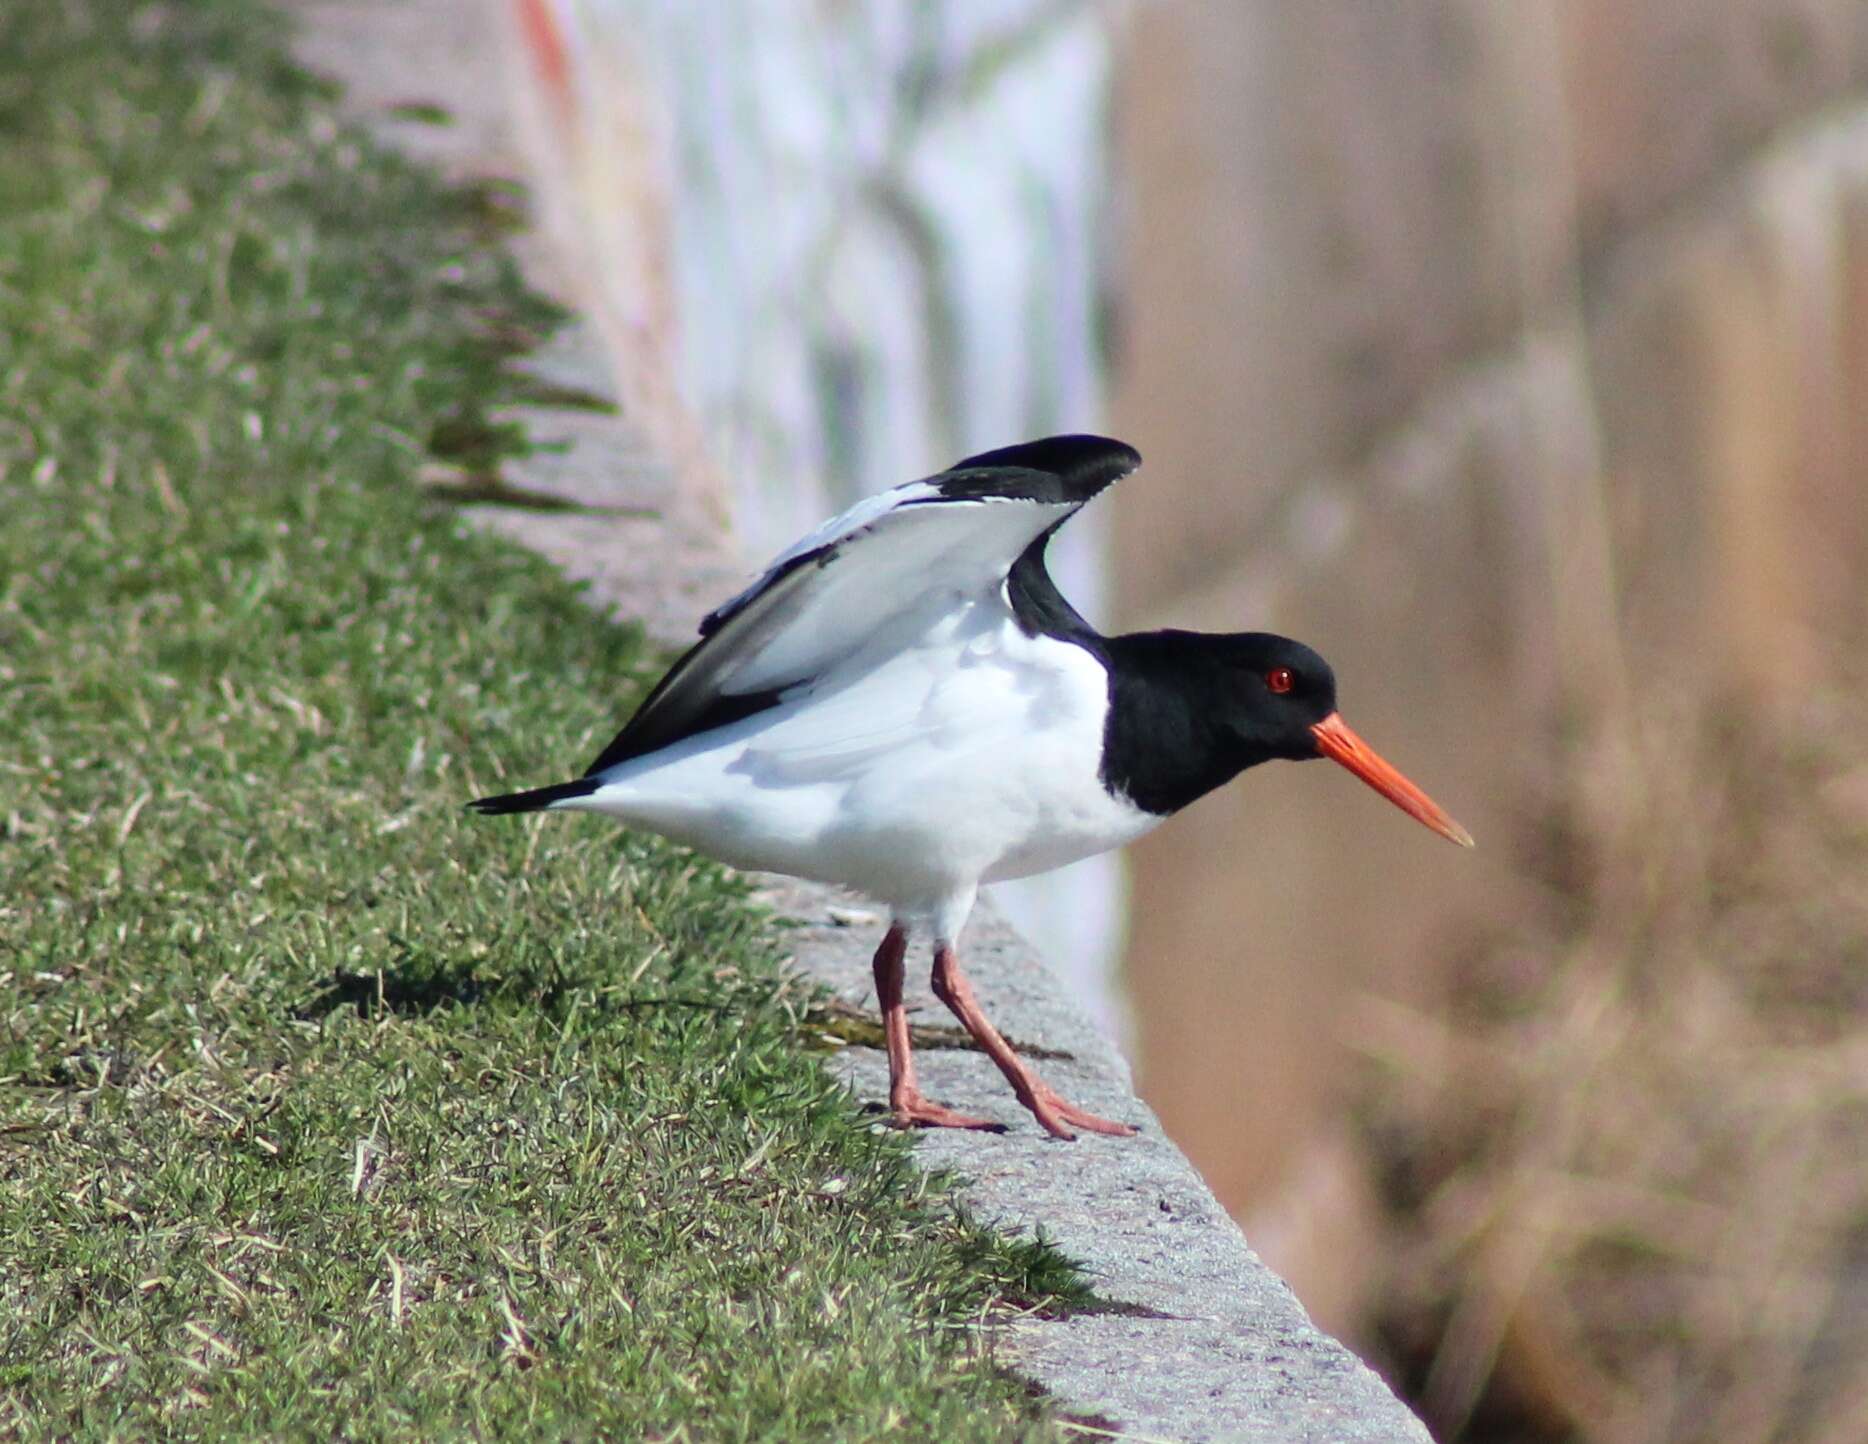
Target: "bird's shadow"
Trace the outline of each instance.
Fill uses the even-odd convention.
[[[290,1011],[294,1020],[320,1022],[343,1008],[352,1008],[363,1018],[428,1015],[449,1007],[470,1007],[500,1000],[548,1013],[555,1012],[576,989],[574,981],[557,975],[490,977],[467,962],[426,961],[418,965],[393,966],[366,971],[338,968],[318,983],[314,994]],[[734,1015],[745,1005],[733,999],[656,994],[642,997],[585,999],[580,1008],[584,1016],[633,1015],[666,1010]]]
[[[304,1021],[321,1021],[344,1007],[353,1007],[361,1017],[377,1017],[386,1014],[423,1015],[448,1006],[469,1006],[481,1001],[489,992],[485,980],[476,976],[471,963],[428,965],[419,969],[393,968],[362,972],[339,968],[322,981],[315,994],[292,1010],[292,1017]]]

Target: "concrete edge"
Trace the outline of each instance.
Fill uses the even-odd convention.
[[[961,1176],[964,1202],[982,1218],[1019,1233],[1040,1233],[1086,1268],[1100,1296],[1129,1310],[1020,1322],[999,1331],[999,1356],[1069,1410],[1115,1422],[1131,1439],[1168,1441],[1428,1441],[1427,1431],[1368,1367],[1312,1323],[1288,1287],[1258,1259],[1195,1170],[1134,1092],[1129,1067],[988,902],[969,925],[962,956],[988,1010],[1009,1039],[1052,1053],[1039,1068],[1068,1099],[1142,1129],[1135,1139],[1050,1140],[1017,1104],[987,1057],[970,1049],[924,1046],[918,1055],[923,1085],[933,1099],[1007,1122],[1004,1134],[930,1131],[917,1136],[918,1157]],[[568,449],[507,467],[512,482],[613,510],[581,516],[473,507],[468,518],[535,550],[590,584],[593,605],[643,622],[659,642],[686,645],[695,619],[738,573],[733,557],[679,526],[672,467],[650,454],[622,417],[528,408],[517,414],[539,440],[568,442]],[[457,178],[508,177],[527,170],[502,68],[489,63],[458,2],[414,0],[392,7],[352,0],[297,0],[300,59],[345,85],[345,108],[387,142]],[[864,902],[809,883],[765,878],[764,899],[793,921],[792,965],[857,1007],[874,1008],[868,962],[885,920]],[[572,326],[529,363],[555,381],[598,396],[615,394],[605,350],[590,327]],[[887,1063],[878,1049],[849,1047],[831,1065],[863,1101],[886,1100]],[[539,288],[575,304],[534,238],[514,246],[523,268]],[[910,1005],[919,1021],[948,1022],[926,989],[925,956],[910,963]],[[442,105],[456,120],[443,128],[396,117],[409,102]]]
[[[916,1058],[923,1088],[937,1101],[1006,1122],[1002,1135],[933,1130],[917,1136],[918,1157],[962,1176],[964,1201],[981,1217],[1022,1234],[1040,1233],[1086,1268],[1099,1295],[1136,1311],[1023,1321],[1007,1329],[1001,1356],[1067,1408],[1114,1421],[1138,1438],[1183,1441],[1426,1441],[1427,1430],[1356,1355],[1314,1326],[1289,1288],[1254,1255],[1240,1231],[1134,1090],[1128,1066],[1005,920],[987,904],[976,911],[963,943],[963,960],[996,1024],[1014,1043],[1069,1056],[1036,1059],[1043,1077],[1074,1103],[1142,1128],[1140,1137],[1116,1140],[1083,1133],[1074,1144],[1050,1139],[1018,1105],[988,1057],[972,1049],[920,1046]],[[864,902],[813,884],[767,878],[766,900],[795,922],[793,964],[849,1003],[874,1011],[868,962],[885,920]],[[862,1100],[879,1106],[886,1100],[887,1062],[879,1049],[852,1046],[831,1065]],[[910,970],[909,1004],[914,1021],[951,1022],[927,989],[924,956]]]

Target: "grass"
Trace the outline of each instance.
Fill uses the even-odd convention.
[[[997,1310],[1080,1292],[1057,1256],[973,1226],[797,1047],[795,1017],[812,999],[778,972],[774,942],[728,875],[675,849],[586,820],[493,826],[460,804],[592,753],[654,668],[633,634],[601,623],[536,559],[471,534],[413,479],[431,452],[516,392],[505,359],[555,318],[521,289],[473,206],[334,122],[327,97],[283,61],[275,21],[246,5],[72,3],[0,12],[0,618],[0,1436],[709,1438],[1007,1437],[1048,1429],[1018,1383],[995,1370],[968,1324]]]

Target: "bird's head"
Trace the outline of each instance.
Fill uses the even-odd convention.
[[[1320,756],[1313,728],[1336,712],[1336,677],[1327,662],[1311,648],[1291,639],[1267,633],[1245,633],[1226,637],[1232,698],[1227,723],[1241,746],[1266,759],[1307,760]]]
[[[1311,648],[1291,639],[1269,633],[1244,633],[1227,638],[1232,692],[1228,723],[1240,747],[1257,758],[1303,760],[1325,757],[1337,762],[1423,824],[1462,846],[1473,846],[1471,835],[1407,778],[1378,755],[1349,728],[1337,710],[1336,678],[1329,664]]]

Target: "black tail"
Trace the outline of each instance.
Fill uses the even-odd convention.
[[[515,793],[478,799],[467,805],[474,811],[488,815],[502,815],[540,810],[564,799],[584,796],[596,791],[601,784],[600,779],[582,778],[575,780]]]

